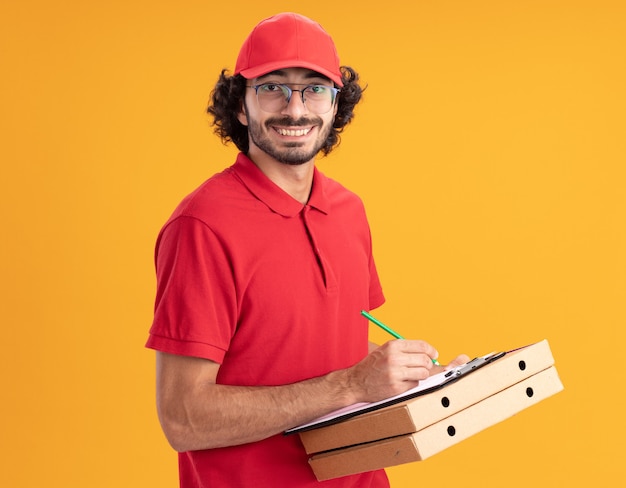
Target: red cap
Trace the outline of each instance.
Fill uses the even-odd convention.
[[[343,86],[339,64],[339,58],[333,41],[329,34],[319,24],[304,16],[294,13],[281,13],[261,21],[250,34],[243,44],[236,62],[235,74],[240,74],[248,79],[255,78],[275,70],[295,67],[311,69],[329,78],[339,86]]]

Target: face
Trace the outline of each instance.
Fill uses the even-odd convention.
[[[335,103],[330,111],[324,114],[311,113],[303,103],[300,92],[294,92],[287,106],[279,112],[267,112],[260,109],[254,88],[247,88],[242,111],[239,115],[240,122],[248,127],[251,157],[256,150],[264,153],[280,163],[291,165],[300,165],[313,160],[323,145],[331,129],[337,108]],[[285,84],[296,89],[302,88],[307,85],[321,85],[332,86],[332,82],[318,73],[306,69],[290,68],[270,73],[248,81],[249,86],[265,83]]]

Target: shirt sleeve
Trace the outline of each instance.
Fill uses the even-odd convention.
[[[237,316],[236,289],[228,256],[218,238],[206,224],[194,217],[180,216],[166,224],[158,237],[155,254],[157,289],[153,322],[146,347],[173,354],[200,357],[221,363],[236,329]]]
[[[370,277],[369,300],[369,310],[373,310],[383,305],[386,299],[385,299],[384,295],[376,267],[370,245],[369,270]]]

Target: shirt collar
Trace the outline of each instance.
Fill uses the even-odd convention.
[[[242,182],[252,194],[266,205],[273,211],[285,217],[293,217],[299,214],[305,206],[296,200],[274,183],[243,153],[239,153],[233,169]],[[314,167],[313,188],[307,205],[327,214],[330,209],[330,203],[326,192],[327,178]]]

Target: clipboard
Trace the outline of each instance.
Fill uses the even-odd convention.
[[[337,410],[308,423],[286,430],[283,435],[289,435],[323,427],[338,423],[359,415],[371,412],[427,394],[442,388],[465,377],[475,371],[505,356],[507,352],[498,352],[475,358],[464,364],[447,371],[442,372],[432,376],[421,382],[418,386],[403,393],[378,402],[368,403],[361,403]]]

